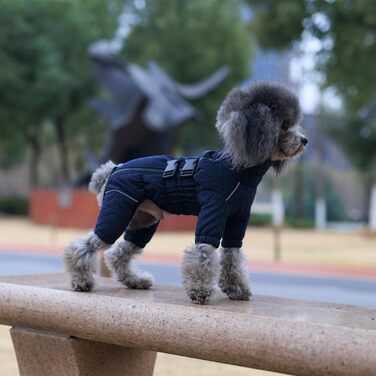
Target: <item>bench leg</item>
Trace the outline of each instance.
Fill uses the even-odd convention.
[[[57,375],[72,376],[81,376],[85,375],[96,376],[121,376],[152,376],[157,352],[147,351],[80,339],[53,333],[47,333],[33,330],[17,328],[11,328],[11,335],[15,350],[19,368],[19,372],[21,376],[53,376]]]

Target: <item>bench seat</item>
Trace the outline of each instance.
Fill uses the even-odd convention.
[[[123,287],[110,278],[99,278],[94,293],[79,293],[70,291],[67,274],[60,274],[0,277],[0,323],[16,328],[12,334],[20,367],[27,367],[27,362],[21,360],[23,351],[16,342],[29,331],[40,340],[44,335],[108,345],[112,354],[118,346],[141,353],[161,352],[290,374],[309,375],[376,375],[376,310],[346,305],[302,301],[266,296],[253,296],[249,302],[229,301],[225,295],[217,291],[210,306],[200,306],[192,304],[181,287],[156,285],[150,290],[131,290]],[[152,368],[143,374],[152,374]]]

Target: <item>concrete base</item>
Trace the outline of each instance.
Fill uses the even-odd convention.
[[[85,375],[96,376],[135,376],[152,376],[157,352],[146,351],[109,344],[79,339],[53,333],[46,333],[33,330],[17,328],[11,328],[11,334],[18,362],[20,376],[52,376],[56,375],[73,376],[81,376]]]

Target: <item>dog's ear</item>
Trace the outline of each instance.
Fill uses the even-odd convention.
[[[246,110],[233,111],[226,122],[221,128],[221,135],[224,142],[224,154],[230,157],[235,167],[250,167],[263,162],[269,158],[278,136],[278,127],[275,126],[271,112],[268,106],[259,103],[251,105]]]
[[[246,138],[245,140],[248,159],[252,164],[262,163],[271,156],[272,150],[276,142],[276,138],[278,137],[278,127],[275,126],[271,111],[268,106],[261,104],[255,104],[245,111],[245,115],[247,119]]]

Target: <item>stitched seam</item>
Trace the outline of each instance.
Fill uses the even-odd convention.
[[[121,172],[142,172],[162,172],[165,170],[157,168],[138,167],[126,167],[128,168],[123,168],[116,171],[111,174],[111,176]]]
[[[238,182],[238,183],[234,189],[226,199],[225,201],[228,201],[236,191],[238,188],[240,184],[240,182]]]
[[[119,190],[111,189],[113,190],[110,190],[106,191],[106,194],[110,192],[116,192],[121,194],[125,196],[135,202],[137,203],[140,202],[129,195]]]

